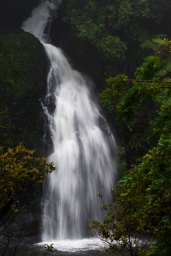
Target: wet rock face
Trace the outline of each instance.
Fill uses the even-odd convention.
[[[0,0],[0,146],[4,146],[4,148],[13,147],[21,142],[27,147],[31,149],[35,149],[38,155],[46,155],[46,146],[43,141],[43,137],[45,133],[45,117],[43,113],[41,102],[43,102],[46,92],[46,86],[47,74],[49,69],[49,65],[44,48],[40,42],[33,35],[24,32],[20,29],[22,22],[29,17],[34,7],[39,4],[39,0]],[[18,227],[25,228],[24,232],[24,236],[32,236],[39,233],[40,223],[40,197],[41,193],[38,187],[32,198],[27,199],[20,214],[18,215],[18,219],[10,225],[13,230],[16,237],[16,241],[18,242],[17,233]],[[5,215],[7,210],[4,213],[0,212],[0,215]]]
[[[22,142],[29,148],[35,148],[39,153],[42,147],[41,143],[44,133],[44,117],[42,110],[41,102],[46,94],[46,83],[48,68],[48,61],[43,47],[39,41],[31,34],[23,32],[24,33],[11,33],[0,36],[0,96],[0,123],[5,129],[2,134],[6,134],[6,136],[1,136],[1,144],[6,147],[12,147]]]
[[[46,94],[46,83],[48,68],[48,62],[44,48],[39,41],[35,37],[28,33],[26,33],[20,28],[23,21],[27,19],[31,14],[32,10],[39,4],[40,0],[0,0],[0,70],[1,74],[0,81],[0,110],[0,123],[3,124],[5,131],[1,131],[1,134],[5,134],[5,136],[1,138],[1,144],[5,147],[12,147],[21,142],[24,143],[26,147],[36,149],[41,155],[42,147],[42,141],[44,134],[44,117],[42,110],[41,102]]]
[[[15,29],[20,27],[22,22],[28,17],[29,17],[33,8],[39,4],[39,0],[1,0],[0,3],[0,33],[6,33],[7,31],[11,31]]]

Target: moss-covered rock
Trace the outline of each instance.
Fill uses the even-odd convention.
[[[46,90],[47,62],[46,53],[45,55],[44,49],[40,42],[35,37],[28,33],[22,33],[18,34],[8,34],[4,36],[0,36],[0,136],[1,139],[0,144],[8,147],[10,146],[14,146],[20,142],[22,142],[28,147],[40,150],[41,146],[41,140],[44,132],[43,129],[43,118],[41,104],[41,98],[45,96]]]

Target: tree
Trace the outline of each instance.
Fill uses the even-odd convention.
[[[170,110],[171,104],[171,80],[164,71],[167,64],[168,54],[170,57],[170,44],[169,42],[159,48],[163,51],[158,51],[155,56],[151,56],[147,57],[142,65],[136,70],[134,79],[129,79],[124,74],[108,80],[108,86],[105,91],[101,94],[101,101],[104,106],[113,115],[113,119],[117,120],[117,124],[120,129],[120,146],[125,147],[127,168],[118,184],[117,190],[113,190],[113,198],[112,203],[103,206],[107,210],[107,214],[102,223],[96,221],[92,223],[92,227],[105,241],[109,243],[109,247],[116,250],[129,250],[130,255],[170,256],[171,246],[171,181],[171,162],[170,158],[171,152],[171,114]],[[164,49],[166,54],[162,55]]]
[[[1,176],[0,185],[0,231],[2,238],[0,246],[0,250],[4,256],[7,248],[15,236],[15,233],[11,236],[10,230],[14,221],[15,216],[19,211],[32,191],[35,185],[42,183],[47,174],[54,170],[54,166],[53,163],[47,162],[46,158],[42,157],[37,157],[33,150],[26,149],[23,145],[19,145],[14,148],[9,148],[5,153],[1,147],[0,149],[0,178]]]
[[[152,135],[152,119],[157,118],[161,103],[161,99],[158,95],[166,95],[171,92],[168,87],[170,82],[170,78],[163,78],[159,75],[164,69],[167,64],[166,60],[165,60],[159,56],[149,56],[144,61],[143,65],[136,70],[134,79],[130,79],[125,75],[123,74],[116,77],[107,79],[107,87],[100,95],[100,101],[109,114],[111,121],[116,123],[118,134],[117,133],[118,142],[121,147],[124,146],[126,154],[126,160],[129,168],[131,164],[135,163],[135,159],[146,153],[148,149],[154,145],[157,141],[158,137]]]
[[[135,69],[147,54],[148,51],[141,47],[144,40],[161,33],[170,36],[169,18],[169,10],[171,10],[171,4],[169,0],[159,0],[156,6],[156,1],[140,0],[134,2],[130,0],[97,0],[89,0],[85,1],[69,0],[70,1],[65,1],[66,11],[62,20],[63,28],[66,32],[65,35],[63,30],[60,36],[64,36],[63,49],[68,53],[71,58],[76,51],[75,55],[80,56],[81,60],[90,68],[89,74],[95,75],[102,78],[116,74],[122,70],[128,74],[132,75]],[[83,65],[79,62],[79,68]]]

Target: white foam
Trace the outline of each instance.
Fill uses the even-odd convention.
[[[53,248],[59,251],[68,252],[88,251],[93,250],[104,250],[104,246],[105,246],[103,242],[99,239],[97,238],[93,238],[95,239],[88,239],[70,240],[61,240],[55,241],[57,240],[47,241],[48,242],[45,241],[37,244],[40,246],[42,246],[46,244],[50,245],[53,244]]]

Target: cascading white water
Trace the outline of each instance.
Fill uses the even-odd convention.
[[[114,183],[115,175],[115,166],[111,152],[111,145],[115,147],[114,138],[105,124],[104,120],[92,98],[86,81],[81,74],[72,69],[68,61],[60,49],[44,42],[45,35],[43,34],[50,16],[47,6],[42,4],[34,10],[31,17],[23,23],[23,29],[35,35],[43,44],[50,62],[50,68],[47,81],[47,88],[46,103],[50,98],[55,106],[55,111],[49,111],[45,103],[43,106],[44,112],[48,118],[51,137],[53,144],[53,148],[49,160],[55,163],[56,167],[55,171],[49,175],[45,183],[45,188],[43,216],[43,232],[42,237],[43,241],[47,241],[59,239],[75,239],[83,237],[87,235],[87,226],[86,221],[93,219],[98,219],[102,218],[101,203],[97,196],[98,192],[102,193],[106,201],[110,195],[110,190]],[[100,127],[100,122],[103,122],[103,131]]]
[[[66,59],[60,50],[51,45],[46,45],[46,50],[51,62],[51,68],[48,78],[48,92],[47,96],[53,97],[56,108],[53,115],[49,115],[48,110],[45,108],[48,114],[53,144],[53,152],[48,159],[56,164],[57,170],[49,176],[46,188],[44,214],[44,228],[43,239],[45,240],[57,238],[61,239],[72,238],[78,238],[85,235],[85,221],[95,218],[100,218],[101,214],[100,206],[101,202],[98,201],[97,192],[100,191],[105,195],[109,193],[113,180],[113,165],[111,158],[110,150],[105,136],[99,126],[99,121],[100,115],[98,109],[92,100],[90,93],[82,76],[77,72],[72,70]]]

